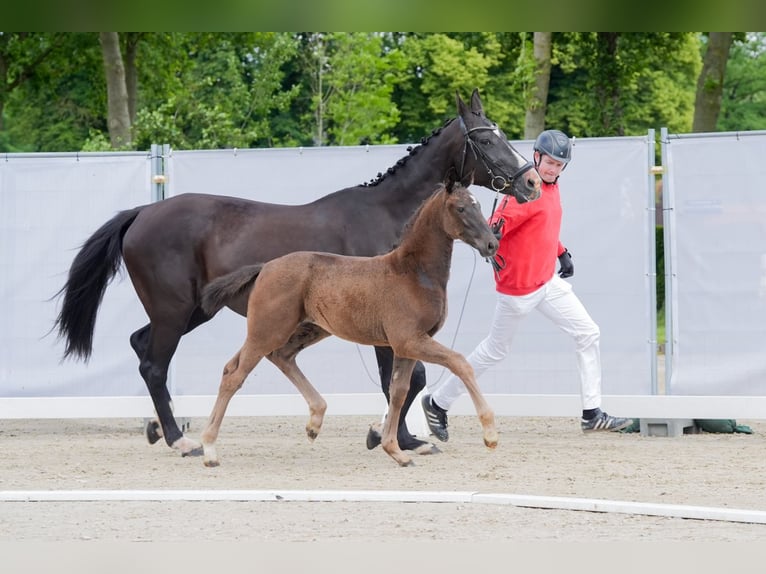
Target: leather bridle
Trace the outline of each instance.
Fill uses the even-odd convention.
[[[481,147],[476,144],[471,137],[471,134],[480,131],[491,131],[499,137],[499,132],[497,126],[477,126],[468,130],[462,117],[459,117],[460,125],[464,135],[464,145],[460,173],[462,179],[464,172],[465,162],[469,147],[474,154],[474,158],[481,161],[490,177],[490,185],[494,191],[500,192],[512,186],[515,179],[534,168],[534,164],[528,161],[523,165],[513,174],[495,174],[491,166],[491,160]],[[498,169],[496,165],[494,169]]]

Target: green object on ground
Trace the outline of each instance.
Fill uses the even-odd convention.
[[[713,433],[737,433],[754,434],[751,428],[745,425],[738,425],[735,419],[695,419],[695,424],[703,431]]]

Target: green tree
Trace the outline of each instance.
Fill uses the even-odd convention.
[[[115,32],[101,32],[98,37],[101,44],[108,98],[107,121],[112,148],[129,147],[131,143],[131,116],[129,110],[125,67],[121,50],[119,34]]]
[[[106,133],[106,88],[103,72],[103,63],[97,33],[58,33],[36,35],[25,58],[31,57],[36,48],[47,52],[45,59],[37,57],[35,65],[26,68],[25,81],[17,86],[9,95],[6,107],[6,140],[8,148],[15,151],[74,151],[79,150],[91,131]]]
[[[703,59],[703,66],[697,81],[695,108],[692,131],[697,132],[710,132],[715,130],[721,106],[725,73],[730,50],[734,36],[732,32],[710,32],[707,36],[706,47]]]
[[[699,35],[695,33],[567,33],[554,35],[551,81],[546,123],[580,137],[646,134],[647,129],[663,125],[678,131],[688,131],[691,127],[694,105],[694,88],[701,64],[699,54]]]
[[[269,119],[273,111],[285,110],[296,93],[295,87],[284,86],[282,65],[295,55],[295,43],[288,33],[193,33],[189,34],[167,34],[148,57],[157,62],[169,62],[168,73],[163,74],[164,89],[147,89],[139,107],[135,125],[137,145],[144,149],[152,142],[169,143],[177,149],[270,146],[272,141]],[[146,66],[142,66],[140,78],[151,72]]]
[[[749,33],[740,41],[734,41],[727,64],[722,97],[721,112],[718,117],[717,130],[728,131],[766,130],[766,33],[760,32]]]
[[[488,93],[486,89],[492,82],[492,76],[504,60],[501,43],[496,33],[452,34],[435,33],[431,34],[405,34],[397,39],[406,58],[406,72],[396,91],[396,98],[402,112],[401,121],[395,130],[399,141],[417,141],[427,132],[455,115],[455,93],[460,92],[463,98],[469,97],[472,90],[477,87],[485,100]],[[492,106],[492,118],[501,123],[496,107]]]
[[[392,99],[393,90],[399,81],[405,64],[401,51],[387,39],[385,33],[313,33],[298,35],[301,43],[300,73],[304,102],[309,101],[310,105],[302,108],[301,117],[306,132],[311,134],[311,145],[357,145],[361,143],[384,144],[397,142],[392,132],[399,119],[399,111]]]

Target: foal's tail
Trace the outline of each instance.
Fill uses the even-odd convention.
[[[73,355],[87,361],[92,353],[92,342],[97,312],[107,286],[119,270],[122,262],[122,238],[143,207],[138,207],[129,210],[121,211],[96,231],[84,244],[71,265],[67,281],[63,287],[54,297],[64,296],[62,308],[54,324],[53,330],[58,329],[58,337],[67,339],[63,358]]]
[[[258,275],[261,271],[264,264],[260,263],[243,267],[235,271],[214,280],[207,284],[202,293],[202,298],[201,305],[204,312],[211,316],[215,314],[233,298],[238,296],[245,292],[250,290]]]

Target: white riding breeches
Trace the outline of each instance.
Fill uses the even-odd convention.
[[[489,368],[503,360],[509,352],[514,337],[523,318],[532,311],[536,309],[574,339],[583,410],[599,408],[601,403],[601,385],[600,330],[572,289],[572,285],[555,275],[550,281],[534,292],[523,296],[511,296],[497,293],[496,306],[489,334],[466,358],[473,368],[477,379]],[[462,381],[452,374],[434,388],[429,390],[435,403],[447,411],[457,398],[466,391]]]

